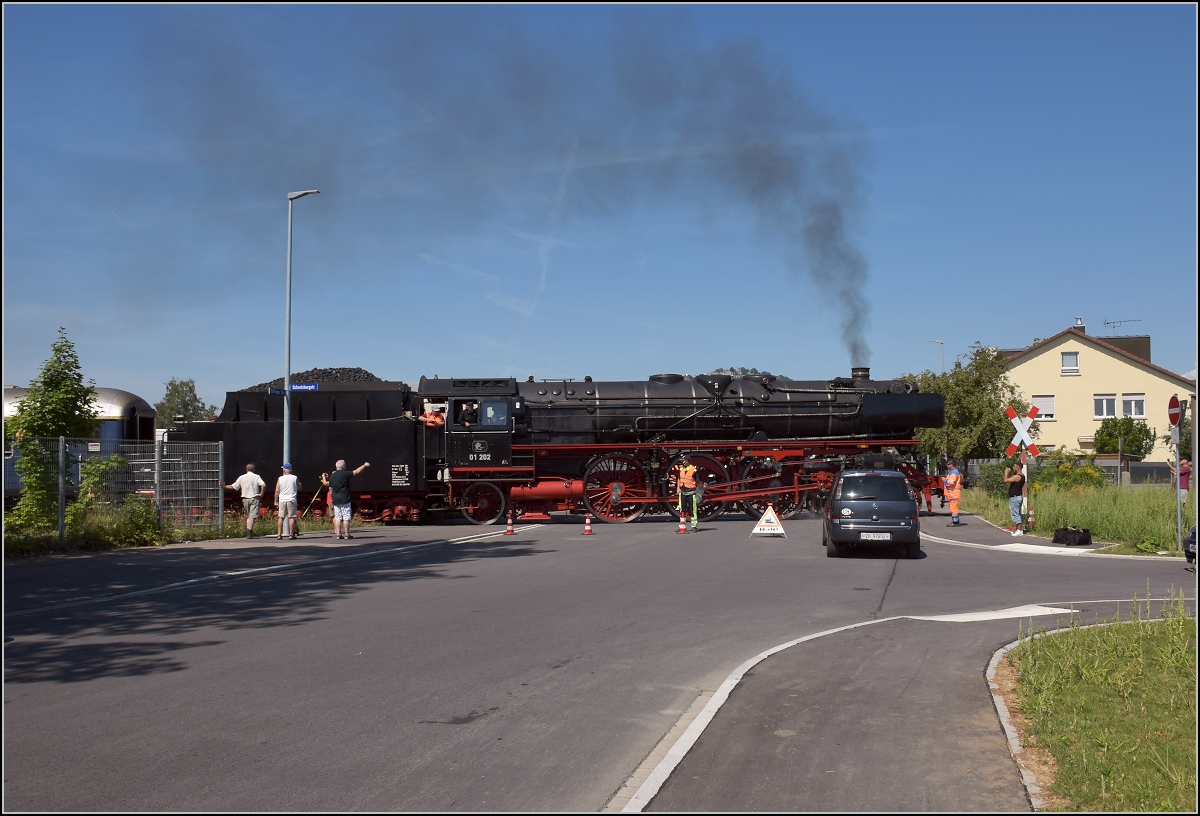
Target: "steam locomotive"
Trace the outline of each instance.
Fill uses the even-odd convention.
[[[904,380],[872,381],[867,368],[854,368],[850,377],[798,382],[767,375],[751,377],[655,375],[644,381],[547,380],[422,378],[416,390],[401,382],[318,383],[291,394],[290,429],[293,469],[301,483],[300,507],[326,513],[326,497],[313,492],[337,459],[372,465],[353,479],[355,513],[363,519],[419,521],[438,511],[458,511],[475,524],[493,524],[509,513],[526,520],[546,520],[553,511],[588,513],[602,522],[629,522],[651,513],[677,514],[677,470],[686,460],[697,467],[700,519],[739,510],[758,517],[770,504],[783,519],[814,503],[844,463],[901,451],[915,444],[914,428],[942,426],[945,406],[941,395],[920,393],[916,385]],[[225,442],[226,484],[251,463],[267,478],[279,471],[284,411],[283,394],[229,391],[221,414],[213,421],[182,423],[167,432],[171,440]],[[423,412],[443,408],[446,424],[430,427],[420,420]]]

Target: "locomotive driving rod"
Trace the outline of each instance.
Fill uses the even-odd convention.
[[[714,501],[733,501],[777,495],[793,495],[799,501],[800,492],[819,489],[823,486],[819,484],[776,486],[763,488],[732,489],[736,485],[755,480],[743,480],[735,482],[719,482],[707,486],[700,495],[703,499]],[[584,481],[577,479],[548,479],[531,486],[515,486],[511,488],[510,499],[515,502],[543,500],[580,500],[584,498]],[[657,496],[635,497],[624,494],[620,498],[621,503],[635,504],[642,503],[654,503],[673,500],[674,496]]]

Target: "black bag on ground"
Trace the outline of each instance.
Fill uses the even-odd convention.
[[[1068,526],[1069,527],[1058,528],[1055,530],[1052,542],[1058,544],[1087,546],[1092,544],[1090,530],[1086,528],[1076,528]]]

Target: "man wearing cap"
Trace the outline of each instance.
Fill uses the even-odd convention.
[[[299,486],[298,478],[292,474],[292,463],[286,463],[280,468],[283,472],[277,481],[275,492],[275,500],[278,510],[277,539],[282,540],[284,533],[286,520],[290,540],[296,538],[296,509]]]
[[[431,408],[421,415],[420,420],[428,427],[435,427],[444,426],[445,422],[445,415],[444,417],[445,407],[440,407],[435,409]]]

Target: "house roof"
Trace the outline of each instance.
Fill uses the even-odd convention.
[[[1009,356],[1008,362],[1010,366],[1023,362],[1023,358],[1034,356],[1049,345],[1068,335],[1072,335],[1079,339],[1112,352],[1116,355],[1127,359],[1132,362],[1145,366],[1177,380],[1182,383],[1190,384],[1194,388],[1197,382],[1156,365],[1140,357],[1101,339],[1089,335],[1075,327],[1068,327],[1067,329],[1051,337],[1034,344],[1027,348],[1010,353],[1006,351]]]

